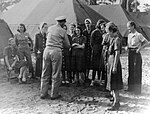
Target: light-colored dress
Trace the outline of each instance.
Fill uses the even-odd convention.
[[[110,41],[110,45],[108,50],[109,52],[108,51],[109,55],[108,59],[107,72],[107,84],[106,88],[109,90],[119,90],[123,88],[122,73],[122,71],[120,59],[118,60],[117,67],[117,71],[114,75],[112,72],[112,70],[114,63],[115,55],[115,51],[120,51],[121,53],[121,39],[118,37],[114,38],[113,37]]]

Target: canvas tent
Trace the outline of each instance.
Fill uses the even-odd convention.
[[[128,21],[133,20],[131,21],[135,21],[138,27],[137,30],[143,34],[149,41],[150,39],[150,31],[149,27],[144,24],[141,20],[136,19],[136,17],[135,16],[130,14],[124,9],[123,9],[121,5],[94,5],[90,7],[93,9],[109,20],[113,22],[118,26],[119,30],[123,37],[124,35],[126,38],[128,34],[126,25]]]
[[[138,19],[139,20],[146,25],[150,27],[150,11],[146,11],[148,12],[130,12],[130,15],[132,15]]]
[[[8,46],[8,39],[12,37],[13,35],[9,27],[5,21],[1,19],[0,20],[0,58],[4,57],[3,56],[3,51],[4,47]]]
[[[33,36],[35,35],[35,34],[38,30],[38,25],[42,22],[46,22],[50,25],[55,24],[55,19],[57,16],[64,15],[67,17],[67,24],[72,23],[84,23],[84,21],[86,18],[90,18],[94,24],[95,23],[96,23],[98,19],[102,19],[106,20],[105,18],[95,11],[85,4],[79,0],[23,0],[14,7],[6,12],[2,15],[2,18],[6,20],[10,26],[11,29],[13,33],[15,33],[17,28],[17,25],[20,23],[24,23],[27,27],[28,32]]]

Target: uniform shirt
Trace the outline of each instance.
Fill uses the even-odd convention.
[[[15,40],[18,47],[29,47],[29,41],[30,35],[29,34],[25,32],[24,34],[15,34]]]
[[[54,25],[50,27],[49,26],[48,32],[46,44],[46,46],[55,47],[59,48],[63,48],[63,44],[64,46],[65,47],[69,47],[70,45],[66,31],[59,25]]]
[[[140,33],[136,31],[135,33],[130,33],[128,36],[128,47],[131,48],[139,48],[140,47],[142,42],[145,40],[146,40],[144,36]]]

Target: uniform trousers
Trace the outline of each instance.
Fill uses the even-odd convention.
[[[59,93],[59,87],[61,83],[61,75],[62,59],[62,52],[61,48],[53,47],[46,47],[43,54],[43,65],[42,69],[41,84],[41,96],[44,96],[48,94],[48,88],[50,79],[52,80],[51,95],[51,97],[57,97]]]
[[[129,67],[128,68],[129,72],[128,83],[128,90],[131,91],[136,92],[134,93],[139,93],[139,94],[141,93],[142,77],[142,58],[140,53],[136,53],[136,50],[133,50],[129,49],[128,59],[128,63]]]

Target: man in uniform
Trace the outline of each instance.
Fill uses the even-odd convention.
[[[69,49],[70,45],[66,31],[63,28],[66,22],[66,17],[62,16],[60,16],[56,18],[57,24],[50,27],[49,26],[48,32],[46,44],[46,47],[43,54],[43,64],[41,80],[41,97],[39,98],[43,99],[50,98],[52,100],[54,100],[59,98],[62,96],[59,93],[59,87],[61,83],[61,79],[60,74],[61,74],[62,58],[62,50],[63,46],[68,47]],[[50,79],[52,79],[51,95],[49,96],[48,92],[48,88]]]

